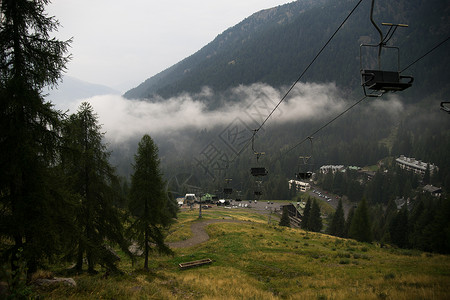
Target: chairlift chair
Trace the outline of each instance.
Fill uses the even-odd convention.
[[[442,101],[440,105],[441,109],[442,110],[450,114],[450,102],[448,102],[444,101],[443,103]]]
[[[313,146],[313,142],[312,137],[308,137],[308,138],[310,142],[310,150],[311,152],[309,156],[300,156],[299,159],[298,167],[298,171],[299,172],[295,173],[296,179],[301,180],[307,180],[311,179],[313,174],[312,169],[312,165],[310,162],[311,157],[312,159]]]
[[[360,62],[361,84],[363,88],[365,96],[372,97],[378,97],[387,92],[391,92],[402,91],[412,86],[414,79],[412,76],[406,75],[402,75],[399,70],[400,62],[399,47],[387,46],[387,43],[392,37],[398,27],[408,27],[408,25],[402,24],[382,23],[382,25],[390,27],[385,37],[382,31],[374,21],[373,16],[374,0],[372,0],[370,19],[380,36],[380,43],[376,44],[360,44]],[[367,47],[371,47],[378,48],[378,55],[377,59],[378,65],[378,69],[368,68],[370,69],[363,68],[362,48],[363,49]],[[396,70],[387,70],[381,68],[381,56],[382,50],[396,50],[397,54],[397,63]]]
[[[269,173],[268,172],[266,168],[262,166],[259,165],[259,160],[264,154],[265,156],[265,152],[257,152],[254,148],[254,140],[257,130],[255,130],[253,135],[252,138],[252,149],[254,154],[256,158],[256,163],[257,161],[258,166],[254,167],[251,168],[251,175],[256,177],[265,176]]]
[[[223,190],[223,193],[227,195],[228,195],[232,194],[233,190],[233,189],[229,187],[225,187]]]
[[[311,179],[313,173],[309,171],[307,172],[302,172],[296,173],[296,178],[299,180],[307,180]]]
[[[251,175],[256,177],[261,176],[265,176],[269,173],[268,172],[265,167],[254,167],[252,168],[251,169]]]
[[[395,71],[375,70],[369,70],[361,69],[362,81],[362,85],[365,91],[365,95],[370,96],[375,94],[367,93],[366,89],[374,91],[387,92],[391,92],[402,91],[412,86],[413,78],[412,76],[401,75],[400,72]]]
[[[225,179],[226,185],[223,189],[223,193],[227,195],[229,195],[233,193],[233,190],[230,186],[229,188],[229,184],[232,180],[231,178],[227,178]]]

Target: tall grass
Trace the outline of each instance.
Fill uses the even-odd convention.
[[[126,257],[122,257],[121,268],[126,271],[124,275],[102,278],[102,272],[96,276],[81,275],[74,278],[79,285],[74,289],[62,286],[52,289],[35,291],[48,299],[209,299],[448,299],[450,295],[450,257],[413,251],[380,248],[373,244],[366,244],[321,234],[267,224],[267,216],[258,215],[245,210],[214,209],[203,212],[203,219],[230,218],[253,221],[244,223],[217,223],[207,226],[210,241],[189,248],[175,249],[175,256],[152,256],[150,273],[138,269],[142,264],[140,257],[134,268]],[[177,237],[182,238],[189,230],[191,222],[197,222],[198,212],[182,212],[179,223],[174,226],[173,238]],[[203,258],[212,258],[212,264],[186,270],[180,270],[177,264]]]

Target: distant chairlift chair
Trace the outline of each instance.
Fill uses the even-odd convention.
[[[232,194],[233,190],[233,189],[229,187],[225,187],[223,190],[223,193],[227,195],[228,195]]]
[[[265,167],[254,167],[252,168],[251,169],[251,175],[257,177],[261,176],[265,176],[269,173],[268,172]]]
[[[223,189],[223,193],[226,195],[229,195],[233,193],[233,189],[229,185],[232,180],[231,178],[227,178],[225,179],[226,185]]]
[[[296,173],[296,178],[299,180],[307,180],[311,179],[313,173],[309,171],[307,172],[302,172]]]
[[[444,102],[446,101],[442,102],[441,101],[440,107],[442,108],[440,109],[450,114],[450,102]]]

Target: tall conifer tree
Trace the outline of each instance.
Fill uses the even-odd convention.
[[[366,201],[364,197],[363,199],[359,204],[356,210],[352,219],[348,234],[350,238],[356,239],[357,241],[364,242],[372,242],[372,235],[370,222],[368,213],[368,209]]]
[[[75,268],[78,272],[82,271],[83,259],[86,255],[88,266],[88,272],[95,273],[95,264],[100,263],[112,270],[116,270],[115,262],[116,258],[105,243],[106,240],[117,244],[129,255],[128,244],[124,237],[122,223],[119,211],[112,203],[119,203],[120,193],[113,187],[118,185],[118,179],[108,160],[110,155],[102,141],[103,137],[97,116],[89,103],[84,102],[80,106],[78,112],[70,116],[64,127],[64,150],[61,157],[61,166],[66,173],[68,189],[79,199],[78,208],[75,221],[78,229],[75,234],[76,242],[76,264]]]
[[[311,209],[311,200],[308,196],[308,200],[307,201],[304,209],[302,218],[301,223],[301,228],[304,229],[309,230],[308,227],[309,220]]]
[[[398,246],[404,248],[408,246],[408,241],[409,237],[408,230],[408,217],[407,204],[405,203],[401,210],[397,214],[392,220],[389,225],[389,229],[391,241]]]
[[[281,218],[279,224],[279,226],[283,226],[290,227],[290,223],[288,207],[284,205]]]
[[[53,109],[51,104],[45,102],[41,90],[46,86],[53,86],[59,80],[69,58],[65,54],[69,43],[50,38],[48,34],[58,28],[58,22],[44,13],[44,6],[50,1],[46,0],[0,0],[0,160],[0,235],[11,240],[12,244],[2,257],[11,259],[11,268],[16,268],[15,258],[20,248],[27,265],[29,275],[37,269],[39,260],[56,252],[60,246],[60,241],[64,236],[59,230],[64,222],[57,224],[61,219],[61,200],[60,193],[53,183],[57,182],[57,178],[52,178],[57,152],[61,114]]]
[[[345,231],[345,220],[343,207],[342,202],[340,198],[338,205],[338,206],[334,215],[328,231],[329,234],[340,237],[344,237]]]
[[[177,212],[173,208],[173,198],[168,195],[165,189],[165,185],[160,168],[160,162],[158,156],[158,149],[149,135],[144,135],[139,143],[137,153],[135,157],[134,172],[132,176],[130,192],[130,202],[129,207],[131,213],[135,219],[130,228],[130,232],[133,238],[139,243],[143,250],[144,254],[144,269],[148,270],[149,253],[151,249],[151,243],[155,244],[158,251],[161,253],[171,254],[172,252],[168,246],[164,243],[164,228],[172,224]]]
[[[323,224],[322,223],[320,208],[316,200],[315,199],[312,203],[310,214],[308,220],[308,230],[310,230],[316,232],[320,232],[322,228]]]

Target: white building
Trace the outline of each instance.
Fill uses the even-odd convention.
[[[302,181],[293,180],[289,180],[289,189],[295,188],[297,192],[304,192],[308,191],[311,187],[310,184]]]
[[[331,171],[333,174],[339,171],[344,171],[345,169],[343,165],[325,165],[321,167],[320,168],[320,173],[325,174],[329,173]]]
[[[436,171],[438,171],[438,167],[433,164],[426,163],[421,161],[414,158],[410,158],[406,157],[402,154],[400,157],[396,159],[396,162],[400,167],[401,168],[406,170],[415,172],[417,174],[424,175],[427,168],[428,165],[429,167],[430,174],[431,174]]]

